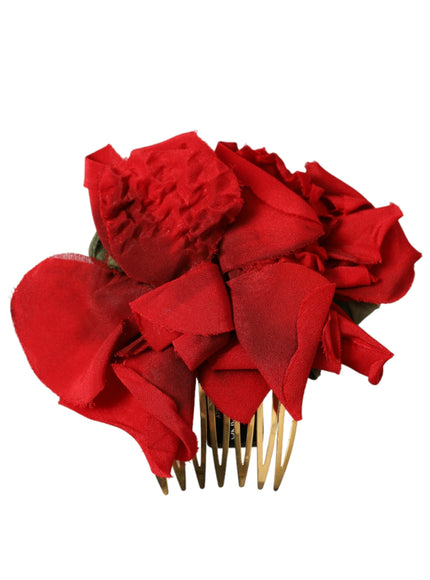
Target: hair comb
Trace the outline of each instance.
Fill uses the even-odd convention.
[[[222,141],[214,151],[194,133],[187,133],[158,144],[135,150],[125,160],[109,145],[85,158],[85,175],[96,231],[88,256],[67,253],[47,258],[26,274],[14,292],[11,306],[15,329],[30,364],[39,379],[59,396],[59,403],[85,416],[121,428],[133,436],[141,447],[164,493],[168,492],[167,480],[174,472],[182,490],[186,488],[186,463],[192,461],[199,486],[204,487],[209,453],[213,458],[218,486],[224,485],[229,452],[235,454],[239,486],[244,486],[252,456],[256,456],[258,489],[264,486],[274,456],[274,490],[280,486],[291,455],[298,421],[302,420],[302,401],[308,378],[317,379],[321,371],[338,373],[345,364],[377,384],[392,353],[363,330],[359,323],[381,304],[397,301],[410,289],[414,276],[414,265],[421,255],[409,243],[399,223],[402,211],[394,204],[376,209],[365,197],[312,161],[304,171],[290,172],[277,154]],[[199,407],[199,441],[193,429],[195,398]],[[288,430],[286,414],[292,422]]]

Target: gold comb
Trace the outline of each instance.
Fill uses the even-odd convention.
[[[232,420],[218,410],[199,385],[200,431],[200,460],[196,455],[192,461],[197,480],[201,489],[205,488],[206,476],[206,469],[208,446],[212,449],[216,478],[219,487],[223,487],[226,473],[228,455],[230,448],[235,450],[236,463],[239,487],[243,487],[247,478],[253,447],[257,451],[257,489],[264,489],[276,444],[274,475],[274,490],[278,490],[285,474],[292,453],[297,427],[297,421],[291,420],[289,437],[285,452],[283,448],[285,413],[285,408],[272,392],[271,399],[271,407],[270,424],[266,444],[264,444],[264,407],[262,402],[248,425]],[[173,470],[181,490],[186,490],[186,462],[174,461]],[[157,476],[158,483],[166,496],[169,491],[167,479]]]

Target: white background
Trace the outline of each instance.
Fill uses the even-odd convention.
[[[245,578],[344,579],[429,579],[429,451],[430,441],[428,360],[429,214],[429,20],[426,1],[234,1],[51,1],[4,3],[0,17],[1,67],[1,213],[2,259],[0,456],[1,515],[0,576],[6,580],[37,579]],[[328,374],[308,387],[292,460],[280,491],[257,491],[253,470],[243,490],[237,487],[233,463],[225,488],[218,491],[211,468],[207,489],[200,491],[190,470],[190,487],[184,494],[173,480],[169,497],[163,497],[136,442],[120,430],[90,421],[56,405],[56,397],[33,376],[14,334],[8,313],[11,293],[25,272],[47,256],[68,251],[85,253],[94,230],[86,190],[82,187],[84,156],[110,142],[121,154],[193,129],[212,146],[224,139],[278,152],[291,170],[302,169],[306,161],[314,160],[364,193],[377,207],[395,201],[405,213],[402,224],[411,242],[426,255],[418,264],[415,285],[404,300],[382,308],[363,324],[366,330],[395,353],[377,387],[347,369],[339,376]]]

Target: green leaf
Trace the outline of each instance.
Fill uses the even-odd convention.
[[[346,301],[336,300],[336,302],[342,309],[356,324],[360,324],[366,317],[379,308],[380,304],[375,304],[362,302],[352,301]]]
[[[102,262],[112,269],[122,271],[120,267],[116,261],[112,257],[108,255],[100,240],[98,234],[96,233],[91,241],[88,252],[89,256]]]

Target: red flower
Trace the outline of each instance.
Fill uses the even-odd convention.
[[[277,155],[246,147],[240,150],[233,144],[219,144],[215,153],[192,132],[151,147],[134,151],[128,160],[123,160],[108,146],[87,158],[86,176],[96,228],[107,255],[114,259],[118,268],[114,270],[94,259],[74,255],[58,256],[44,261],[26,275],[13,296],[12,312],[17,332],[30,363],[38,377],[59,396],[61,403],[88,417],[121,427],[132,435],[142,447],[155,474],[167,477],[175,459],[186,461],[194,456],[198,446],[192,430],[195,379],[199,380],[214,404],[229,417],[248,423],[268,391],[272,390],[295,419],[300,419],[305,386],[312,367],[338,373],[343,363],[366,375],[373,384],[380,380],[384,363],[393,355],[355,324],[378,303],[395,301],[407,291],[414,276],[413,265],[420,255],[410,246],[399,224],[400,210],[394,205],[375,209],[363,196],[312,162],[305,172],[290,173]]]
[[[136,280],[158,285],[173,279],[194,265],[210,259],[215,253],[227,225],[233,221],[242,207],[242,200],[237,182],[234,176],[207,145],[193,133],[187,133],[156,145],[135,150],[128,159],[122,159],[109,145],[86,158],[85,184],[89,190],[94,221],[103,246],[128,276]]]

